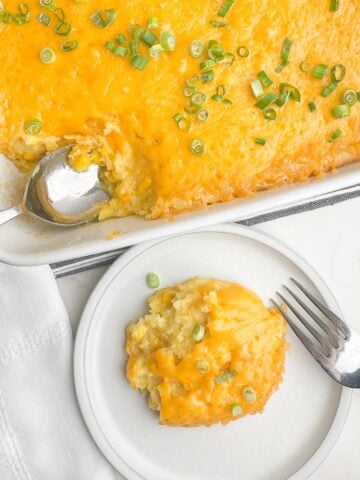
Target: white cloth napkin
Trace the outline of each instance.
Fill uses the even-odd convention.
[[[0,480],[114,480],[114,470],[97,449],[84,424],[76,400],[73,382],[72,364],[73,342],[70,324],[53,276],[49,267],[18,268],[0,264]]]

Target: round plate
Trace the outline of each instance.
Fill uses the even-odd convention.
[[[331,308],[340,313],[334,297],[321,279],[307,263],[280,242],[255,230],[235,225],[223,225],[144,244],[133,248],[119,258],[103,277],[94,291],[85,309],[77,336],[75,350],[75,379],[78,398],[83,415],[94,440],[113,466],[129,480],[228,480],[305,479],[320,465],[334,444],[344,424],[351,399],[351,390],[341,388],[324,373],[289,329],[287,333],[289,342],[284,379],[278,391],[274,393],[261,415],[249,416],[224,426],[177,428],[159,425],[157,415],[148,408],[145,400],[138,391],[132,390],[125,376],[126,355],[124,350],[126,325],[146,312],[146,298],[153,293],[146,285],[146,274],[151,271],[158,272],[163,287],[181,282],[195,276],[213,277],[243,284],[253,290],[268,304],[275,291],[292,276],[304,283],[309,289],[320,295]]]

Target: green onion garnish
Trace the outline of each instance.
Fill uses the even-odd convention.
[[[287,63],[283,63],[279,64],[275,69],[276,74],[277,73],[281,73],[288,64],[290,62],[285,62]]]
[[[286,91],[280,95],[275,101],[274,103],[278,106],[281,107],[285,105],[289,100],[291,93],[288,91]]]
[[[64,42],[60,45],[60,49],[65,52],[68,52],[73,50],[77,48],[79,44],[80,43],[76,40],[72,40]]]
[[[199,75],[195,74],[196,75],[192,75],[188,81],[187,80],[186,84],[191,87],[196,87],[196,86],[199,82],[200,78]]]
[[[116,42],[120,45],[124,44],[126,40],[126,38],[124,34],[120,34],[115,37]]]
[[[330,136],[327,141],[330,143],[334,142],[337,139],[342,135],[342,131],[339,129],[338,129],[334,131]]]
[[[71,25],[69,23],[62,21],[60,21],[56,26],[54,30],[58,35],[65,36],[69,35],[72,29]]]
[[[55,62],[56,60],[56,55],[53,49],[49,48],[45,48],[41,50],[40,55],[40,60],[45,64],[50,64]]]
[[[190,143],[190,149],[192,153],[198,156],[200,156],[204,154],[206,150],[205,144],[200,140],[198,139],[193,139]],[[196,335],[195,331],[196,327],[195,326],[193,333],[193,338],[197,341],[201,340],[203,338],[204,334],[201,333],[201,329],[198,335]],[[201,324],[200,327],[203,327],[205,333],[205,327]],[[197,338],[194,337],[196,336]]]
[[[239,403],[233,403],[230,408],[232,416],[239,416],[242,412],[243,410]]]
[[[41,131],[42,127],[42,123],[40,119],[35,118],[25,122],[24,126],[24,130],[26,134],[31,135],[36,135]]]
[[[330,11],[337,11],[339,8],[339,0],[330,0]]]
[[[41,0],[39,1],[40,5],[41,5],[46,8],[50,8],[49,9],[54,7],[55,5],[55,0]]]
[[[207,71],[202,73],[201,76],[201,81],[204,83],[209,83],[214,80],[215,76],[215,74],[213,70],[209,70]]]
[[[344,104],[353,105],[358,101],[358,95],[356,91],[355,90],[347,89],[342,93],[342,97],[341,97]]]
[[[332,112],[333,116],[338,119],[341,118],[348,116],[351,114],[351,106],[347,104],[342,104],[344,105],[338,105],[334,107],[333,106]]]
[[[101,28],[106,28],[110,26],[114,21],[116,18],[116,11],[113,9],[106,9],[104,10],[96,10],[90,17],[90,18],[96,27]]]
[[[261,83],[260,80],[256,79],[258,80],[251,81],[250,84],[252,90],[255,97],[256,99],[264,94],[264,91]]]
[[[150,29],[158,28],[159,26],[159,22],[158,17],[149,17],[147,21],[147,27]]]
[[[336,88],[337,88],[338,84],[337,82],[331,82],[322,89],[320,93],[321,93],[322,96],[326,97],[333,93]]]
[[[277,114],[275,110],[272,108],[268,108],[263,111],[264,117],[265,119],[270,120],[275,120],[277,118]]]
[[[222,98],[224,97],[214,94],[216,95],[212,95],[210,98],[215,101],[221,103],[219,102],[223,102],[224,99]]]
[[[116,47],[113,52],[115,56],[123,58],[127,55],[128,51],[128,48],[121,46],[116,46]]]
[[[172,51],[175,49],[176,45],[176,38],[175,34],[171,31],[165,30],[167,31],[162,31],[160,34],[160,43],[164,50],[167,51]]]
[[[243,388],[242,394],[245,401],[250,403],[254,403],[256,400],[256,393],[253,388],[249,387],[251,386],[247,386]]]
[[[238,373],[236,370],[230,370],[226,371],[216,377],[215,378],[215,383],[217,384],[221,384],[225,382],[230,380],[235,377]]]
[[[229,66],[233,65],[233,64],[235,60],[235,56],[230,52],[226,52],[225,54],[225,58],[224,59],[221,63],[224,65]],[[231,60],[226,60],[229,59]]]
[[[13,19],[13,15],[11,13],[7,12],[0,12],[0,24],[3,23],[7,24],[11,24],[11,23]]]
[[[321,80],[322,79],[323,79],[327,71],[328,67],[328,65],[323,64],[319,64],[315,67],[313,75],[315,79],[316,78]]]
[[[142,34],[141,38],[143,42],[144,42],[150,47],[154,45],[157,39],[157,37],[149,30],[145,30]]]
[[[216,41],[212,40],[208,42],[207,47],[208,54],[209,58],[217,62],[224,60],[226,58],[226,54],[224,49],[220,43]]]
[[[216,89],[216,93],[218,96],[222,96],[223,97],[225,95],[226,91],[226,89],[224,85],[218,85]]]
[[[339,82],[343,80],[345,76],[346,72],[346,69],[344,65],[342,64],[338,64],[331,68],[331,78],[333,82]]]
[[[313,66],[310,62],[306,61],[304,61],[300,64],[300,68],[304,73],[308,73],[312,70]]]
[[[212,26],[216,28],[220,28],[227,27],[228,25],[228,23],[216,20],[212,20],[208,23]]]
[[[200,110],[201,106],[199,105],[195,105],[191,103],[189,103],[184,106],[184,108],[185,112],[192,115],[197,113]]]
[[[197,58],[201,57],[204,51],[204,47],[201,41],[197,40],[194,40],[191,44],[189,48],[190,54],[193,56],[191,57]]]
[[[255,141],[255,143],[263,146],[266,144],[266,140],[261,138],[256,138]]]
[[[261,98],[255,103],[255,106],[260,109],[263,110],[266,108],[275,101],[278,97],[274,93],[270,92],[269,92]]]
[[[288,65],[289,61],[289,57],[292,44],[292,42],[286,37],[285,37],[283,45],[281,52],[281,57],[282,61],[275,71],[279,73]]]
[[[258,79],[261,81],[265,88],[266,88],[270,87],[273,83],[273,82],[268,76],[265,71],[260,71],[257,75]]]
[[[200,373],[205,373],[209,371],[209,365],[207,361],[205,360],[198,360],[196,364],[196,367],[197,371],[202,372]]]
[[[196,106],[200,106],[204,104],[206,100],[206,95],[201,92],[195,92],[191,97],[191,104]]]
[[[183,92],[185,97],[191,97],[193,94],[195,90],[195,87],[194,86],[190,86],[186,85]]]
[[[149,53],[150,57],[154,58],[158,58],[160,55],[164,50],[164,49],[160,44],[156,44],[152,46],[151,46],[149,50]]]
[[[65,14],[63,9],[61,8],[56,8],[53,12],[54,15],[61,21],[65,21]]]
[[[197,119],[201,122],[206,121],[208,119],[209,115],[208,111],[204,109],[202,109],[197,112]]]
[[[214,60],[210,59],[209,60],[205,60],[200,63],[200,68],[203,72],[204,71],[208,70],[212,68],[216,65],[216,62]]]
[[[205,326],[201,324],[196,324],[193,329],[192,334],[192,336],[195,341],[200,341],[204,338],[205,334]],[[193,142],[200,142],[201,144],[203,143],[199,140],[193,140]]]
[[[189,120],[185,119],[181,113],[176,113],[173,117],[173,118],[176,122],[179,129],[180,130],[185,133],[189,132],[191,126],[191,122]]]
[[[114,52],[115,48],[116,48],[116,44],[110,41],[107,41],[105,44],[105,48],[110,51],[113,52]]]
[[[225,0],[225,1],[220,8],[218,12],[218,16],[223,17],[225,17],[233,5],[235,1],[236,0]]]
[[[239,46],[237,50],[237,54],[241,57],[245,57],[244,58],[249,56],[249,52],[250,53],[248,48],[244,46]]]
[[[138,55],[137,48],[137,42],[133,40],[132,40],[129,45],[129,50],[131,58],[133,58]]]
[[[301,101],[301,97],[300,93],[298,89],[292,85],[285,83],[281,83],[279,88],[281,94],[285,92],[289,92],[290,94],[290,99],[295,100],[293,101],[299,102]]]
[[[146,279],[148,287],[154,289],[159,287],[160,285],[160,279],[158,275],[156,273],[150,272],[149,274],[148,272]]]
[[[136,55],[132,58],[131,63],[131,65],[136,69],[142,70],[146,67],[148,63],[148,59],[141,55]]]
[[[50,17],[42,12],[37,16],[37,20],[42,24],[46,26],[48,26],[51,22],[52,21]]]
[[[313,101],[309,103],[308,106],[310,111],[313,112],[315,111],[317,107],[316,106],[316,105]]]

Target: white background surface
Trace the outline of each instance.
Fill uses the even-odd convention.
[[[360,332],[360,199],[356,199],[338,205],[277,220],[254,227],[275,236],[286,243],[306,259],[322,276],[335,295],[348,323]],[[341,436],[330,455],[321,467],[312,475],[311,480],[360,480],[360,457],[359,453],[360,437],[360,391],[355,391],[349,416]],[[78,323],[82,309],[93,288],[105,269],[101,268],[95,270],[57,280],[74,328]]]

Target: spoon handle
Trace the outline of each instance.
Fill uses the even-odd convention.
[[[23,210],[19,204],[18,206],[12,207],[8,209],[0,211],[0,225],[2,225],[14,218],[23,213]]]

